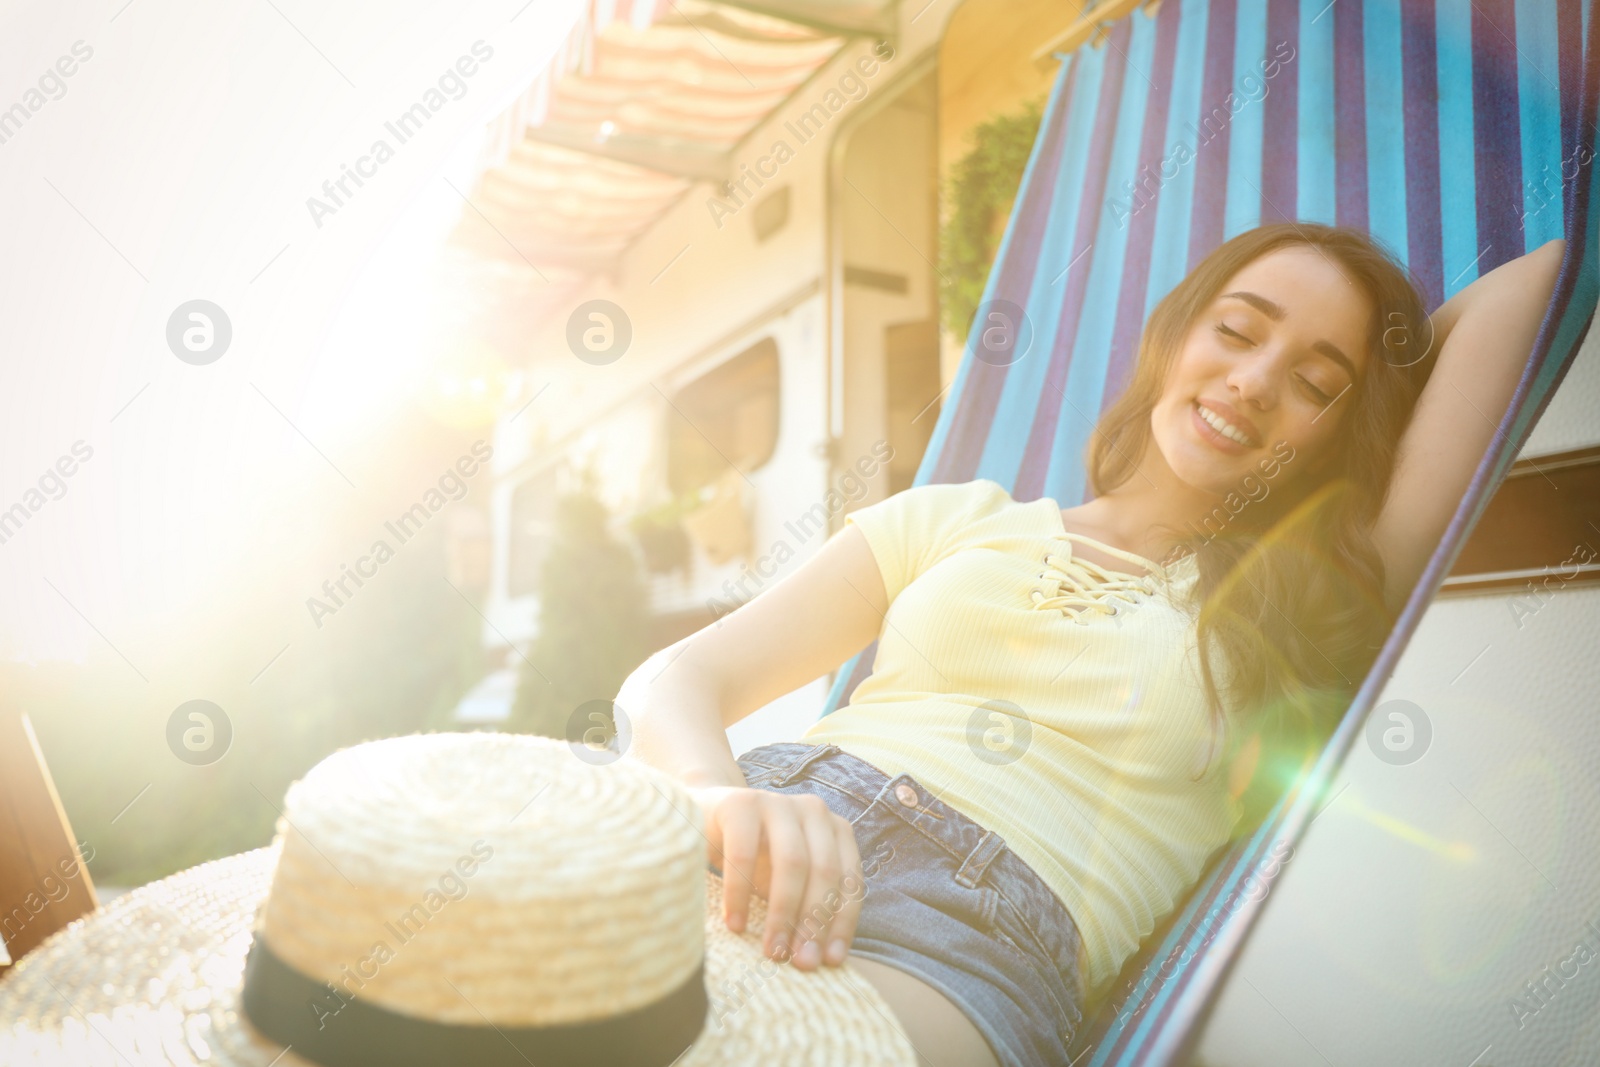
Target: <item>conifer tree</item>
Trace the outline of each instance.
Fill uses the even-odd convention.
[[[518,691],[507,728],[556,738],[575,739],[594,726],[596,710],[609,717],[610,703],[626,678],[647,656],[648,593],[631,547],[610,534],[608,511],[593,489],[591,476],[585,475],[580,489],[563,495],[556,504],[551,545],[542,566],[538,633],[519,672]]]

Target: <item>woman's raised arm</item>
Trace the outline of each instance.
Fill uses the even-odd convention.
[[[1555,285],[1566,244],[1558,238],[1483,275],[1445,302],[1430,317],[1437,361],[1401,440],[1393,480],[1372,533],[1386,568],[1385,600],[1392,612],[1399,613],[1463,497],[1476,468],[1494,436],[1530,354]]]

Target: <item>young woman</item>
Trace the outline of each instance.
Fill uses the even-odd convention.
[[[1093,500],[1064,509],[1048,498],[1019,503],[993,480],[916,487],[859,510],[802,567],[728,616],[652,657],[626,681],[616,700],[633,717],[633,754],[688,784],[704,811],[709,860],[724,873],[724,921],[741,930],[752,893],[767,899],[766,951],[803,969],[850,962],[891,1004],[926,1064],[1059,1065],[1083,1012],[1218,849],[1300,769],[1354,694],[1487,449],[1532,347],[1564,253],[1559,239],[1489,272],[1428,316],[1407,272],[1360,231],[1303,223],[1267,225],[1232,238],[1207,257],[1150,314],[1131,384],[1099,421],[1086,459]],[[831,670],[877,638],[873,676],[796,742],[764,746],[735,760],[724,730],[756,709]]]

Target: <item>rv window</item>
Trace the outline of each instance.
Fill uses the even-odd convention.
[[[1488,504],[1441,587],[1440,595],[1481,593],[1489,589],[1518,593],[1511,603],[1519,630],[1527,614],[1541,606],[1550,590],[1600,582],[1600,445],[1570,451],[1516,460]]]
[[[778,436],[779,380],[778,346],[772,338],[765,338],[678,391],[667,414],[668,480],[674,495],[696,491],[724,474],[731,463],[746,474],[761,467],[772,457]]]
[[[515,488],[511,497],[507,596],[512,597],[531,595],[539,592],[542,567],[550,542],[556,494],[556,478],[553,470],[532,476]]]

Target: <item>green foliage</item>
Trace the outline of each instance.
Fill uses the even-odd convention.
[[[942,317],[946,330],[965,341],[998,249],[1006,223],[1042,119],[1043,96],[1012,114],[993,117],[976,127],[974,148],[955,165],[945,194],[954,207],[940,234],[939,264]]]
[[[449,716],[458,699],[482,673],[479,615],[444,581],[444,521],[435,519],[321,628],[313,628],[295,596],[310,591],[292,587],[283,598],[291,612],[266,609],[275,602],[262,592],[255,611],[223,616],[216,641],[188,664],[142,661],[145,683],[111,650],[97,647],[89,663],[0,664],[0,689],[30,716],[76,837],[88,847],[92,877],[103,885],[136,886],[196,864],[270,843],[287,786],[331,752],[366,740],[427,730],[454,729]],[[234,737],[226,754],[214,764],[195,767],[178,761],[166,745],[166,722],[178,703],[194,697],[213,699],[230,718]]]
[[[641,511],[630,517],[627,524],[641,550],[648,571],[663,573],[689,566],[692,554],[690,542],[682,521],[683,516],[702,506],[702,489],[678,495],[652,508]]]
[[[648,593],[631,548],[611,535],[604,505],[587,486],[557,501],[552,543],[542,569],[539,630],[520,672],[516,699],[507,729],[564,739],[569,719],[579,707],[593,700],[612,700],[628,675],[648,656]]]

